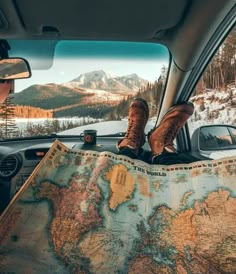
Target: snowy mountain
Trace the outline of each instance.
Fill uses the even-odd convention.
[[[90,83],[91,82],[101,81],[105,83],[108,79],[112,78],[112,75],[102,70],[97,70],[95,71],[89,72],[82,74],[81,74],[76,78],[71,81],[73,82],[77,82],[81,84],[81,85],[85,85]]]
[[[148,81],[141,78],[136,74],[130,74],[130,75],[118,77],[115,78],[115,80],[121,83],[127,87],[132,90],[138,91],[139,88],[144,86],[148,84]]]
[[[132,74],[124,76],[116,77],[115,77],[108,73],[102,70],[98,70],[79,75],[79,76],[71,81],[68,82],[63,84],[64,86],[71,87],[78,87],[86,89],[89,89],[104,90],[112,92],[126,93],[133,93],[138,91],[141,87],[145,86],[148,82],[148,81],[143,79],[136,74]]]
[[[98,115],[102,116],[111,111],[112,107],[119,104],[121,101],[129,96],[135,96],[139,89],[148,83],[148,81],[141,78],[136,74],[133,74],[120,77],[115,77],[110,74],[105,72],[102,70],[98,70],[82,74],[73,80],[63,84],[58,84],[52,83],[37,85],[32,85],[20,92],[15,94],[13,102],[18,105],[23,106],[39,107],[46,110],[51,111],[53,110],[54,114],[58,117],[69,116],[79,116],[94,115]]]

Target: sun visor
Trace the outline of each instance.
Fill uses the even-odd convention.
[[[53,65],[53,61],[55,46],[58,41],[52,40],[46,40],[42,41],[38,40],[27,40],[29,41],[21,40],[8,40],[11,49],[9,53],[9,56],[14,57],[23,57],[29,62],[31,69],[36,70],[44,70],[49,69]]]

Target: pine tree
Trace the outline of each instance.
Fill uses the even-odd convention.
[[[15,106],[12,102],[13,97],[9,96],[8,97],[4,103],[0,104],[0,119],[1,137],[4,138],[9,138],[16,137],[19,130],[16,124],[15,118],[15,111],[14,113]]]
[[[52,126],[52,122],[48,119],[46,120],[45,121],[43,125],[43,133],[47,135],[50,135],[52,132],[53,131]],[[41,134],[42,134],[41,130],[40,129],[38,133]]]
[[[25,136],[33,136],[34,135],[34,131],[33,124],[30,122],[28,122],[25,130],[24,133]]]
[[[61,129],[60,124],[58,119],[53,119],[52,124],[52,132],[56,133],[60,131]]]
[[[232,85],[236,86],[236,27],[229,33],[229,34],[219,49],[215,54],[214,57],[209,64],[204,73],[196,88],[195,95],[203,93],[205,89],[217,89],[223,92],[227,90],[228,86]]]

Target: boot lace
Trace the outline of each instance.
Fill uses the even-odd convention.
[[[132,119],[130,119],[129,122],[129,124],[125,137],[126,138],[132,141],[137,144],[139,144],[141,143],[143,139],[143,135],[141,133],[142,128],[141,127],[137,122]]]
[[[168,128],[165,135],[163,137],[163,143],[167,146],[174,146],[173,142],[175,138],[178,133],[180,128],[176,125],[176,124],[172,123],[168,125]]]

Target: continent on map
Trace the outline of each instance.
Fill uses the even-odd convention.
[[[135,182],[135,178],[128,172],[127,167],[126,168],[123,164],[119,164],[117,165],[113,165],[109,170],[104,176],[104,179],[109,181],[110,182],[110,186],[111,192],[109,203],[111,209],[115,210],[118,205],[123,203],[131,199],[134,190]]]
[[[162,273],[165,274],[169,274],[173,273],[171,269],[171,267],[163,265],[164,264],[159,264],[154,261],[151,256],[145,255],[137,255],[139,256],[135,257],[129,265],[128,268],[128,274],[138,274],[142,273],[149,274],[158,274]]]
[[[126,262],[128,248],[124,244],[120,238],[120,234],[116,233],[112,233],[109,229],[101,229],[96,231],[91,231],[91,233],[88,233],[80,243],[79,248],[80,246],[81,253],[84,257],[88,258],[90,262],[90,266],[89,270],[93,273],[105,273],[114,274],[119,273],[124,265],[125,260]],[[124,271],[120,273],[125,273]]]
[[[162,260],[167,262],[166,266],[176,265],[171,272],[162,272],[166,273],[236,273],[236,198],[231,197],[229,191],[223,190],[219,188],[216,192],[209,193],[205,200],[196,201],[193,207],[176,213],[164,205],[157,207],[148,221],[150,228],[148,231],[143,224],[137,228],[141,234],[142,242],[138,243],[136,248],[141,257],[135,257],[131,262],[132,269],[134,269],[133,264],[137,261],[144,260],[143,254],[148,254],[148,250],[152,250],[152,254],[158,253]],[[190,193],[186,192],[182,200],[183,202]],[[148,260],[153,263],[154,258],[150,257]],[[139,273],[134,271],[132,273]]]
[[[52,219],[50,225],[50,233],[52,242],[56,253],[65,263],[69,263],[76,268],[81,264],[82,264],[78,242],[84,233],[100,225],[102,220],[97,209],[101,198],[100,192],[96,185],[89,181],[88,177],[86,181],[86,176],[81,176],[78,174],[73,174],[67,187],[59,187],[56,185],[49,182],[42,182],[36,193],[36,197],[39,199],[46,199],[50,201],[52,205]]]
[[[153,196],[149,189],[150,185],[149,181],[147,176],[142,175],[138,174],[140,175],[137,175],[137,181],[139,186],[139,190],[140,194],[144,196],[152,198],[151,197]]]

